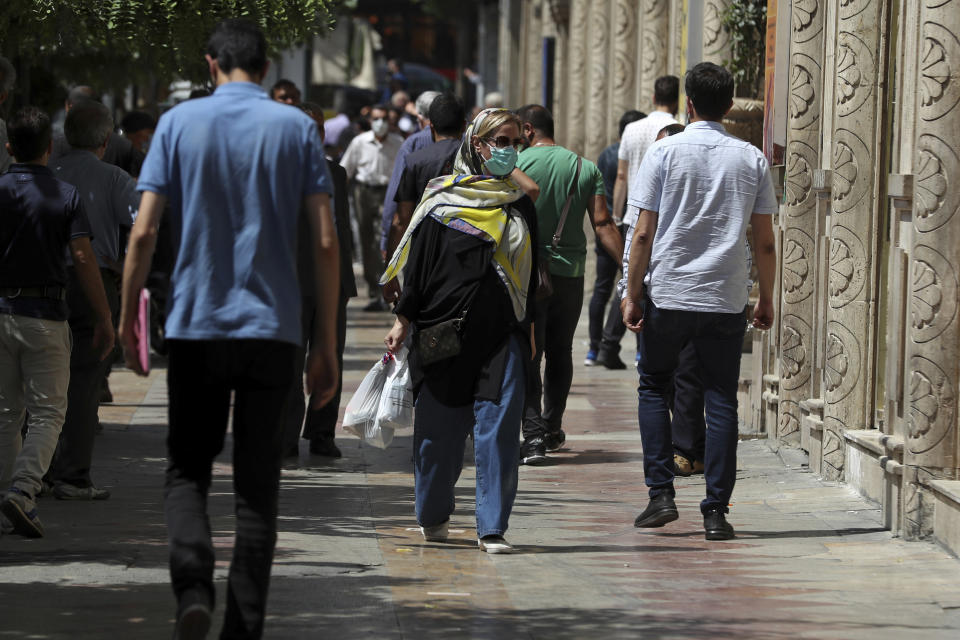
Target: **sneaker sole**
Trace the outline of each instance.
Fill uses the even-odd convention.
[[[526,465],[533,466],[537,466],[545,464],[548,460],[547,456],[543,455],[531,455],[533,456],[528,456],[521,459],[521,464]]]
[[[482,541],[478,541],[479,548],[486,553],[491,554],[511,554],[515,551],[513,547],[508,545],[488,545]]]
[[[648,516],[643,522],[638,518],[633,525],[638,528],[658,528],[678,519],[678,511],[674,509],[665,509]]]
[[[211,624],[211,612],[209,608],[202,604],[194,604],[186,608],[181,615],[178,624],[177,633],[175,637],[178,640],[201,640],[205,639],[209,631]]]
[[[20,507],[14,501],[6,501],[0,507],[0,511],[6,516],[13,528],[13,532],[31,538],[39,538],[43,537],[44,533],[42,526],[32,521]]]

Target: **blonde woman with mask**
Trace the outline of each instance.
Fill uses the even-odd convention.
[[[479,548],[489,553],[508,553],[514,550],[504,538],[517,489],[520,428],[525,394],[525,369],[531,358],[530,338],[536,282],[536,215],[533,203],[520,184],[536,189],[515,167],[518,147],[521,143],[519,119],[507,109],[483,110],[467,128],[454,165],[454,174],[431,181],[381,281],[398,278],[402,288],[395,310],[397,318],[384,343],[396,352],[412,330],[411,367],[417,395],[414,432],[416,512],[423,536],[429,542],[446,542],[450,517],[454,510],[454,486],[460,474],[467,433],[473,432],[476,466],[476,525]]]

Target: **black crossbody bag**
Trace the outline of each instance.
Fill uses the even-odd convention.
[[[432,326],[420,329],[414,334],[414,345],[418,353],[421,364],[425,366],[459,355],[462,347],[462,333],[468,309],[464,309],[460,317],[445,321]]]

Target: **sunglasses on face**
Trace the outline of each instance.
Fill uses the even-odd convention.
[[[511,140],[508,136],[498,136],[495,138],[486,138],[484,140],[488,145],[503,148],[511,146],[516,147],[520,147],[524,141],[520,138],[515,138]]]

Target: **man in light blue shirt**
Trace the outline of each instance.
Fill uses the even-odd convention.
[[[158,125],[137,186],[142,196],[124,271],[121,333],[127,365],[140,374],[135,324],[138,297],[148,274],[161,214],[169,202],[172,234],[177,251],[167,308],[169,414],[168,455],[164,507],[169,532],[171,581],[178,601],[176,638],[205,638],[214,600],[213,577],[215,557],[205,508],[213,459],[222,450],[233,392],[233,455],[237,531],[229,577],[222,637],[260,638],[262,634],[270,571],[274,551],[281,458],[281,422],[283,407],[296,374],[295,351],[301,343],[300,293],[296,270],[297,220],[302,205],[308,218],[314,248],[316,301],[315,332],[307,367],[307,385],[317,408],[331,399],[337,386],[335,325],[339,282],[337,241],[329,201],[332,185],[315,122],[297,108],[272,101],[258,85],[267,70],[266,42],[258,27],[244,20],[227,20],[216,26],[208,43],[206,59],[217,89],[212,96],[185,102],[164,115]]]
[[[757,148],[727,133],[720,122],[732,105],[734,81],[728,71],[711,63],[700,63],[687,73],[685,84],[690,122],[684,132],[658,141],[645,153],[627,204],[640,212],[630,252],[627,288],[622,315],[629,330],[642,333],[638,394],[638,415],[644,454],[644,472],[651,502],[635,521],[637,527],[659,527],[678,518],[675,500],[671,424],[666,398],[682,348],[692,342],[700,363],[705,396],[707,431],[705,453],[706,498],[701,503],[706,540],[725,540],[734,537],[734,529],[725,519],[735,480],[738,433],[736,396],[747,300],[746,227],[751,223],[759,273],[759,299],[754,314],[753,325],[764,330],[772,325],[775,248],[771,217],[778,209],[767,162]]]

